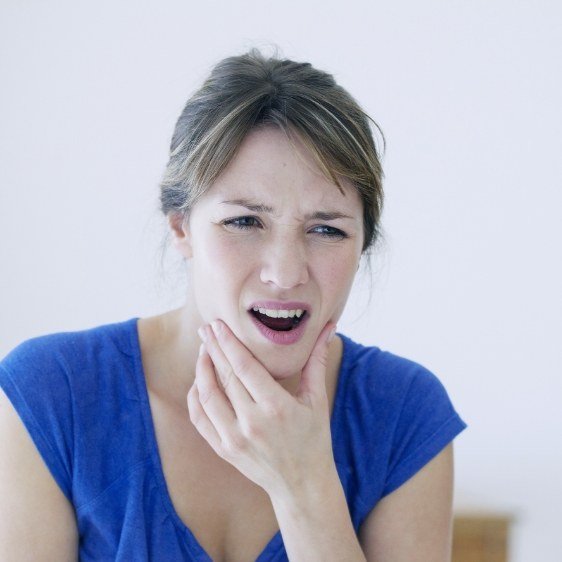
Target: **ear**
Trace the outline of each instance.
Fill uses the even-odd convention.
[[[168,215],[168,223],[172,237],[172,242],[174,246],[183,257],[187,259],[192,257],[191,235],[190,234],[188,221],[182,213],[177,212],[173,212]]]

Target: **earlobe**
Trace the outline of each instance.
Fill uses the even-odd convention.
[[[173,245],[184,258],[191,258],[192,254],[191,242],[191,238],[189,230],[188,223],[185,219],[184,215],[178,212],[168,214],[168,223],[172,237]]]

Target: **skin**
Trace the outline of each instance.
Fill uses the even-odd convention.
[[[296,138],[292,144],[276,129],[252,131],[229,167],[195,207],[186,222],[176,215],[169,218],[177,249],[189,261],[190,287],[184,308],[157,317],[152,358],[161,374],[154,392],[170,397],[170,404],[183,414],[187,403],[190,421],[215,453],[269,493],[289,559],[333,561],[445,562],[450,560],[453,476],[453,452],[450,444],[411,479],[376,505],[356,536],[333,461],[329,430],[329,410],[326,395],[326,374],[336,372],[338,336],[328,343],[329,336],[345,305],[360,258],[362,245],[361,202],[353,189],[345,185],[343,194],[323,177]],[[9,400],[0,391],[0,498],[0,558],[14,560],[77,560],[78,536],[73,509],[51,476]],[[248,317],[247,307],[255,299],[306,301],[312,310],[304,337],[295,345],[280,347],[264,339]],[[274,208],[272,213],[256,213],[220,201],[242,197]],[[306,219],[306,215],[319,210],[340,212],[353,218],[324,221]],[[253,228],[241,230],[223,221],[257,214]],[[322,237],[333,227],[346,233],[347,237]]]
[[[238,154],[208,192],[196,203],[186,222],[172,221],[171,226],[176,235],[176,247],[189,262],[190,289],[184,317],[187,326],[198,326],[198,335],[205,343],[196,362],[196,378],[187,395],[190,419],[217,454],[235,466],[247,477],[273,494],[333,467],[325,376],[329,339],[346,303],[360,259],[363,241],[361,200],[353,187],[345,185],[342,192],[325,178],[316,167],[311,156],[297,138],[289,140],[283,131],[273,128],[252,130],[241,146]],[[309,307],[305,335],[293,345],[274,345],[257,330],[248,311],[255,300],[303,300]],[[326,221],[311,217],[317,210],[342,215]],[[250,210],[246,205],[261,205],[269,210]]]
[[[189,262],[189,293],[184,312],[184,334],[195,328],[204,345],[199,348],[194,382],[187,395],[189,415],[195,428],[217,454],[269,494],[290,558],[301,559],[304,552],[317,552],[319,556],[347,556],[349,560],[365,560],[355,535],[334,461],[330,433],[330,407],[326,387],[326,373],[334,368],[328,364],[329,345],[348,297],[359,263],[363,243],[362,204],[357,191],[345,183],[341,191],[324,177],[301,142],[274,128],[260,128],[249,133],[230,165],[192,209],[187,221],[171,218],[177,248]],[[273,344],[258,331],[248,310],[258,300],[305,301],[308,319],[302,339],[291,345]],[[313,516],[322,500],[326,505],[321,514],[333,513],[329,521]],[[325,541],[325,532],[332,529],[339,542],[336,548]]]
[[[294,137],[290,143],[282,131],[272,128],[255,130],[247,136],[234,160],[194,208],[186,222],[172,216],[169,223],[176,238],[176,247],[190,263],[190,291],[182,318],[183,341],[192,341],[196,330],[204,343],[198,351],[194,381],[187,393],[190,420],[215,452],[270,494],[289,555],[297,560],[313,551],[323,560],[355,559],[400,560],[448,560],[450,556],[453,475],[452,444],[406,484],[379,503],[362,526],[359,545],[354,534],[333,461],[324,375],[334,366],[328,364],[328,339],[344,308],[359,263],[363,241],[361,199],[352,187],[344,184],[343,193],[324,178],[303,145]],[[310,304],[311,313],[305,336],[293,346],[277,346],[264,339],[248,317],[248,308],[255,299],[300,300]],[[349,216],[327,222],[311,221],[305,217],[318,210]],[[250,212],[247,207],[223,203],[236,199],[273,208],[271,212]],[[319,234],[337,229],[346,236],[325,238]],[[325,501],[325,509],[318,511],[319,497]]]
[[[189,291],[181,322],[183,336],[196,336],[197,328],[216,319],[222,319],[241,342],[283,388],[295,390],[299,376],[323,328],[329,321],[337,322],[344,308],[359,264],[363,239],[361,199],[353,187],[345,186],[343,194],[320,173],[309,154],[295,137],[294,148],[282,131],[271,128],[252,131],[242,144],[238,154],[208,192],[196,203],[185,223],[177,216],[170,219],[176,247],[189,263]],[[248,307],[257,299],[306,301],[310,306],[308,326],[303,339],[293,346],[273,345],[257,331],[248,313]],[[324,221],[305,217],[319,210],[336,211],[350,217]],[[243,200],[272,207],[273,212],[254,212],[243,206],[223,202]],[[225,225],[224,221],[238,219],[238,223]],[[342,232],[345,236],[325,236]],[[196,365],[196,354],[189,363]]]

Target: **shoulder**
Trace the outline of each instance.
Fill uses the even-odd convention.
[[[49,374],[64,373],[72,370],[72,366],[83,364],[94,357],[102,358],[118,353],[131,354],[130,332],[127,328],[137,320],[131,319],[124,322],[108,324],[77,331],[60,332],[34,337],[24,341],[11,350],[0,362],[0,370],[12,376],[33,378],[33,373],[40,373],[42,378]]]
[[[370,446],[365,446],[365,440],[361,442],[362,454],[370,458],[372,464],[384,467],[385,476],[381,489],[376,492],[384,497],[400,486],[434,457],[467,426],[456,411],[447,391],[439,378],[426,367],[414,361],[376,347],[364,346],[344,337],[345,350],[342,368],[344,378],[348,423],[359,434],[367,437]]]
[[[106,395],[109,388],[126,385],[129,379],[122,376],[127,367],[134,370],[134,362],[129,355],[134,351],[132,330],[135,319],[117,324],[109,324],[79,331],[54,333],[29,339],[14,348],[0,363],[0,386],[12,402],[27,425],[37,428],[48,426],[56,428],[68,437],[73,425],[68,426],[69,414],[94,415],[104,406],[98,399]]]
[[[426,367],[415,361],[385,350],[375,346],[365,346],[356,342],[345,336],[341,336],[344,343],[344,352],[341,369],[346,372],[346,378],[350,379],[350,386],[375,398],[400,402],[410,397],[425,397],[429,399],[433,397],[446,395],[445,389],[439,378]]]
[[[112,420],[110,413],[117,400],[124,395],[136,397],[135,377],[123,377],[127,366],[133,371],[135,363],[127,356],[132,350],[130,321],[117,324],[110,324],[80,331],[55,333],[32,338],[23,342],[13,349],[0,363],[0,387],[11,403],[57,482],[69,500],[72,496],[72,477],[79,459],[88,458],[87,447],[93,431],[110,431]]]

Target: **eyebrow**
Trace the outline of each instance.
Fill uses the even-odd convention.
[[[253,203],[244,199],[235,199],[233,200],[226,200],[221,202],[221,203],[230,205],[241,206],[246,208],[251,211],[259,213],[273,213],[274,209],[271,207],[266,205]],[[356,218],[337,211],[318,211],[305,216],[305,220],[315,219],[329,221],[343,218],[344,219],[352,219]]]

